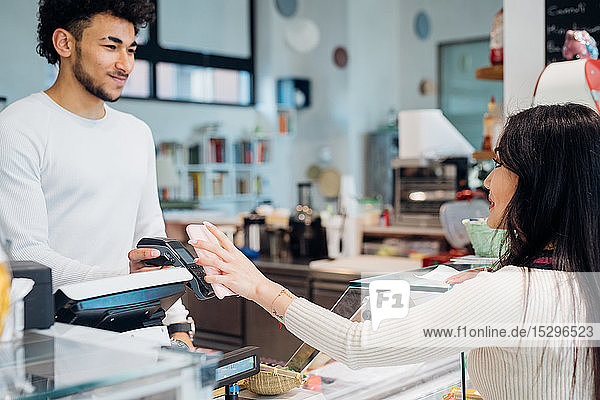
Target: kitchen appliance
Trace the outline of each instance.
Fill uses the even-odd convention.
[[[265,226],[266,220],[265,216],[253,212],[244,217],[244,247],[248,248],[255,252],[260,253],[262,248],[266,248],[266,237]]]
[[[276,261],[284,260],[289,258],[289,245],[290,239],[289,234],[289,230],[286,226],[285,228],[274,225],[267,225],[266,230],[266,236],[267,238],[266,243],[267,247],[262,249],[262,253],[267,255],[271,260]]]
[[[312,208],[311,191],[312,183],[308,182],[303,182],[298,184],[299,201],[294,213],[290,218],[290,250],[293,257],[301,259],[312,260],[323,258],[327,258],[327,246],[324,228],[322,227],[321,220],[317,213]]]
[[[401,110],[398,115],[399,158],[392,160],[392,166],[394,173],[394,224],[401,224],[431,227],[440,227],[439,212],[441,205],[446,202],[455,200],[457,191],[468,189],[468,174],[469,160],[474,149],[439,109]]]
[[[384,129],[368,134],[365,138],[365,167],[364,171],[365,181],[365,196],[372,198],[381,198],[384,205],[393,204],[393,177],[392,160],[399,155],[398,133],[396,129]]]
[[[439,211],[443,203],[456,200],[456,193],[461,190],[468,189],[468,159],[464,157],[451,157],[438,160],[423,161],[419,160],[407,160],[395,159],[392,163],[394,174],[394,224],[440,227]]]

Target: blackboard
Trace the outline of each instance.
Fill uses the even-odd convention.
[[[564,42],[567,29],[582,30],[586,30],[596,41],[600,46],[600,1],[596,0],[589,0],[585,1],[577,0],[546,0],[545,7],[546,49],[546,64],[558,61],[564,61],[562,54],[562,49]]]

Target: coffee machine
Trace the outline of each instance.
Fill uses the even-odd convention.
[[[313,260],[327,258],[327,246],[325,232],[318,214],[312,207],[312,201],[311,197],[312,183],[308,182],[302,182],[298,184],[298,190],[299,198],[298,203],[293,213],[290,217],[290,250],[293,257],[297,259]]]

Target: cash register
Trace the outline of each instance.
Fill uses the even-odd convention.
[[[163,268],[153,271],[118,276],[66,285],[59,288],[55,294],[55,320],[61,322],[120,332],[161,325],[167,309],[171,307],[185,292],[186,287],[190,288],[200,301],[214,297],[212,287],[204,281],[204,269],[194,263],[194,258],[181,243],[174,239],[162,238],[143,238],[138,243],[137,248],[152,248],[160,251],[160,256],[146,261],[148,265],[163,267],[170,266],[174,268]]]
[[[193,292],[198,300],[206,300],[215,296],[212,287],[204,281],[204,268],[194,263],[194,258],[181,243],[172,238],[142,238],[137,244],[137,248],[152,248],[160,251],[160,256],[146,261],[147,265],[172,268],[163,268],[154,271],[124,275],[62,286],[55,292],[55,321],[119,332],[139,331],[145,328],[161,327],[165,312],[169,308],[185,293],[186,287]],[[245,347],[223,355],[216,370],[216,388],[225,386],[227,400],[235,400],[239,391],[236,381],[259,373],[260,365],[257,347]]]

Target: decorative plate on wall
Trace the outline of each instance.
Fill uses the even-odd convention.
[[[322,195],[326,198],[334,198],[339,195],[341,180],[341,175],[337,169],[333,168],[329,168],[322,171],[321,172],[318,179],[318,187]]]
[[[430,32],[430,19],[428,15],[425,11],[419,11],[415,17],[414,23],[414,27],[415,33],[420,39],[428,39]]]
[[[347,51],[344,46],[340,46],[336,48],[335,49],[333,55],[334,64],[340,68],[345,68],[347,64],[348,60],[348,56]]]
[[[287,44],[294,50],[300,53],[306,53],[311,51],[319,45],[320,37],[320,32],[318,26],[311,20],[303,18],[292,18],[286,25],[284,31],[284,37]]]
[[[280,14],[284,17],[289,18],[296,14],[297,8],[297,0],[275,0],[276,8]]]

